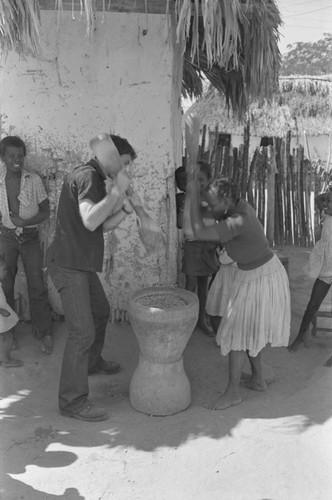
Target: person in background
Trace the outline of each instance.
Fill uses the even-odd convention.
[[[42,351],[47,354],[51,354],[53,349],[52,324],[51,310],[42,272],[42,256],[39,236],[38,225],[49,217],[49,201],[41,179],[37,174],[24,169],[24,162],[26,154],[26,145],[19,136],[7,136],[0,141],[0,155],[1,159],[0,174],[0,209],[1,213],[0,238],[0,254],[4,255],[7,265],[7,273],[3,283],[3,289],[10,307],[14,310],[14,293],[15,279],[18,268],[18,259],[21,255],[27,282],[31,320],[36,333],[41,342]]]
[[[314,283],[309,301],[302,319],[298,333],[294,341],[289,345],[288,350],[293,353],[298,350],[302,343],[305,347],[309,347],[309,327],[315,315],[319,309],[331,286],[332,282],[332,189],[324,193],[320,194],[316,198],[317,205],[321,214],[322,231],[320,240],[315,245],[310,254],[308,263],[305,269],[309,276],[316,279]]]
[[[176,186],[177,190],[175,198],[176,202],[176,207],[177,239],[178,244],[177,253],[177,268],[180,272],[178,275],[178,279],[177,283],[179,287],[184,288],[185,286],[185,277],[182,271],[183,262],[184,242],[183,220],[186,195],[186,172],[184,166],[179,166],[175,171],[175,178]]]
[[[218,242],[224,246],[229,256],[238,266],[230,289],[227,308],[218,328],[217,341],[221,348],[222,355],[229,355],[229,378],[226,390],[216,402],[211,403],[210,409],[220,410],[242,403],[240,388],[242,368],[248,355],[252,371],[251,378],[245,382],[246,387],[258,391],[264,391],[268,388],[261,365],[261,352],[266,345],[277,346],[287,346],[290,332],[290,295],[288,277],[283,265],[269,246],[263,228],[252,207],[244,200],[238,198],[237,187],[231,180],[221,177],[213,180],[206,188],[206,198],[218,222],[209,227],[204,226],[199,204],[199,186],[193,175],[187,184],[191,204],[191,222],[196,240]]]
[[[91,422],[106,420],[108,415],[106,410],[91,403],[88,398],[89,393],[88,376],[96,373],[113,374],[120,372],[120,363],[105,360],[102,356],[106,330],[110,314],[110,306],[97,273],[102,271],[103,264],[104,242],[103,232],[112,230],[132,212],[133,208],[127,197],[127,193],[131,191],[128,173],[136,156],[136,152],[126,139],[116,135],[104,135],[91,141],[99,153],[84,165],[76,167],[65,179],[59,199],[54,240],[48,250],[47,262],[49,275],[60,295],[68,333],[63,356],[59,389],[59,403],[60,413],[65,416]]]
[[[207,297],[209,278],[217,271],[213,266],[213,257],[215,257],[215,263],[217,266],[217,244],[213,244],[197,239],[193,231],[190,219],[190,200],[187,196],[185,204],[183,218],[184,240],[184,244],[183,265],[182,270],[186,277],[185,288],[190,291],[196,292],[199,300],[199,316],[197,326],[207,336],[214,337],[214,333],[207,321],[205,309]],[[199,170],[198,175],[198,180],[200,189],[197,194],[199,201],[200,210],[204,225],[214,225],[215,220],[203,197],[205,188],[211,179],[212,175],[210,165],[199,161],[198,166]]]
[[[10,368],[15,367],[19,367],[23,365],[22,361],[18,359],[12,358],[11,354],[13,329],[20,319],[15,312],[7,303],[2,287],[2,283],[6,277],[7,269],[7,265],[3,256],[0,255],[0,335],[2,346],[1,350],[2,354],[2,361],[0,361],[4,367]]]
[[[179,191],[176,195],[176,203],[177,221],[177,225],[178,229],[183,229],[183,217],[184,209],[186,194],[186,180],[187,178],[185,168],[184,166],[179,166],[175,171],[175,176],[176,186]]]

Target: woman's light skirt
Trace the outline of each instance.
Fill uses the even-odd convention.
[[[272,347],[287,346],[289,342],[291,311],[289,283],[287,274],[279,258],[275,256],[265,264],[253,270],[245,271],[237,269],[229,294],[229,298],[226,311],[219,326],[216,340],[221,349],[221,354],[226,355],[232,350],[248,350],[250,356],[254,357],[269,343]]]

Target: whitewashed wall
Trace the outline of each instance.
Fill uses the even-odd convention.
[[[53,11],[42,11],[43,53],[40,59],[29,57],[22,59],[15,53],[11,53],[1,62],[0,85],[1,136],[12,134],[21,136],[28,146],[27,165],[43,174],[52,204],[52,218],[42,229],[43,247],[47,247],[53,235],[55,210],[64,174],[78,164],[89,159],[89,140],[100,132],[112,132],[127,138],[138,154],[134,176],[134,183],[149,213],[155,217],[167,234],[168,244],[166,254],[148,257],[139,239],[134,215],[129,217],[116,231],[107,235],[105,253],[105,267],[102,278],[113,309],[113,319],[124,312],[129,292],[143,286],[158,285],[175,285],[177,276],[177,246],[174,171],[181,163],[181,114],[180,93],[182,73],[181,50],[175,42],[174,27],[161,15],[110,13],[97,13],[93,39],[87,39],[85,35],[86,25],[77,12],[75,21],[69,11],[62,12],[58,23],[57,13]],[[58,312],[60,307],[58,298],[51,288],[50,293],[53,308]]]

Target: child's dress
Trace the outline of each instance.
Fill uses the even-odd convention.
[[[2,333],[6,332],[10,330],[18,323],[19,319],[16,313],[8,304],[6,300],[5,295],[3,291],[1,283],[0,284],[0,307],[10,312],[9,316],[5,317],[2,315],[0,315],[0,333]]]
[[[209,290],[205,309],[207,314],[211,316],[218,316],[222,317],[225,314],[228,302],[230,289],[234,280],[237,269],[237,265],[228,255],[225,249],[222,249],[219,255],[220,267],[212,282]]]
[[[332,284],[332,216],[325,213],[323,215],[321,239],[316,244],[310,253],[309,260],[304,269],[311,278],[318,278],[328,284]]]

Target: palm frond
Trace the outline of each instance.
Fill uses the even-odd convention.
[[[0,44],[1,50],[4,54],[9,50],[14,50],[19,53],[28,52],[35,55],[39,53],[41,48],[40,41],[41,30],[40,19],[40,13],[38,0],[0,0]]]
[[[174,2],[177,38],[185,42],[183,93],[194,97],[202,93],[202,79],[206,78],[221,92],[226,95],[226,101],[231,105],[233,112],[243,115],[247,109],[251,100],[270,98],[277,85],[281,58],[278,47],[280,16],[275,0],[171,0]],[[41,31],[38,0],[0,0],[0,47],[3,52],[12,49],[36,54],[40,53]],[[86,23],[86,35],[90,37],[94,30],[94,19],[97,0],[79,0],[82,16],[85,11]],[[63,0],[54,0],[55,9],[59,14],[63,8]],[[106,5],[105,0],[97,3],[105,13]],[[169,12],[170,0],[165,0],[165,12]]]
[[[278,29],[281,23],[279,11],[274,0],[245,0],[236,2],[218,1],[208,1],[202,2],[202,15],[199,22],[195,23],[195,13],[188,32],[189,4],[182,0],[182,8],[186,9],[186,19],[187,23],[184,27],[183,19],[179,17],[178,30],[185,29],[187,38],[184,62],[183,93],[196,98],[203,86],[198,81],[205,78],[210,81],[213,86],[226,96],[226,102],[239,117],[243,116],[247,110],[250,102],[259,99],[271,99],[277,87],[281,57],[278,47]],[[219,39],[218,44],[214,43],[213,39]],[[190,81],[185,80],[190,74]],[[214,38],[210,35],[212,30]]]
[[[190,53],[192,62],[198,57],[200,49],[206,53],[207,63],[209,67],[216,63],[221,66],[231,69],[237,69],[239,64],[238,55],[241,42],[240,29],[240,25],[243,18],[243,12],[240,0],[201,0],[196,0],[193,2],[190,0],[176,0],[176,5],[175,9],[177,17],[177,38],[185,41],[190,40]]]

